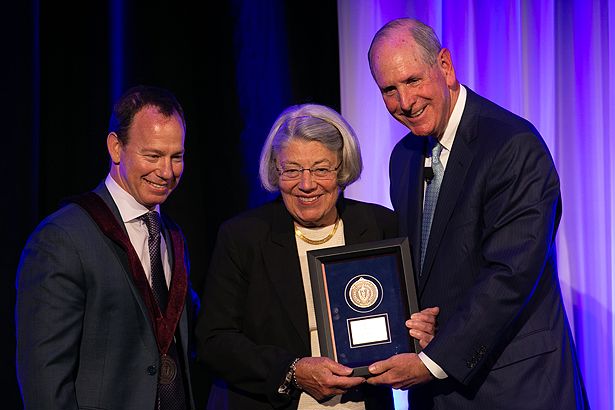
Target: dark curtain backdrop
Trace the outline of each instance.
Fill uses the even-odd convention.
[[[146,1],[43,2],[32,0],[4,4],[1,31],[4,57],[1,70],[4,122],[2,173],[5,186],[2,202],[4,221],[1,259],[2,273],[2,326],[7,336],[3,338],[1,383],[4,409],[22,407],[15,375],[15,276],[20,253],[29,234],[44,217],[55,210],[63,198],[92,189],[108,174],[108,161],[105,142],[111,103],[125,88],[137,84],[155,84],[174,90],[186,111],[187,127],[185,175],[178,189],[163,207],[183,228],[188,240],[193,286],[200,292],[219,223],[237,213],[272,198],[258,184],[258,160],[261,145],[277,115],[288,105],[314,101],[340,110],[336,1],[293,2],[240,0],[197,3]],[[207,377],[201,368],[195,374],[199,402],[205,400]]]

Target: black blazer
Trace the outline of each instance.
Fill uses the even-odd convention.
[[[433,221],[424,263],[424,271],[418,282],[420,307],[440,306],[439,328],[435,338],[423,351],[443,368],[450,377],[412,390],[410,395],[412,408],[465,409],[582,409],[587,402],[558,282],[555,252],[555,237],[561,214],[561,202],[558,176],[548,149],[538,132],[530,123],[468,90],[467,100],[446,168]],[[409,134],[395,146],[390,163],[391,199],[400,220],[400,234],[410,237],[415,262],[419,260],[423,196],[423,169],[427,139]]]
[[[211,388],[209,409],[297,409],[299,395],[291,398],[278,394],[277,390],[293,358],[311,356],[307,311],[300,266],[294,234],[293,220],[280,198],[274,201],[238,216],[224,223],[220,228],[203,296],[203,307],[197,323],[196,336],[198,357],[220,380]],[[344,222],[345,244],[353,244],[397,237],[397,223],[393,212],[381,206],[341,198],[338,202],[338,210]],[[384,395],[376,396],[373,405],[367,397],[366,404],[371,409],[393,408],[390,390],[379,388]]]

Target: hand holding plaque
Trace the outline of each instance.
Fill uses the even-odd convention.
[[[440,311],[439,307],[431,307],[423,309],[419,312],[412,314],[410,319],[406,323],[406,327],[410,330],[409,335],[418,340],[421,349],[424,349],[435,336],[437,327],[437,317]]]
[[[413,353],[402,353],[391,357],[385,360],[372,364],[369,368],[370,373],[375,375],[368,379],[368,383],[375,385],[387,385],[397,389],[407,389],[415,385],[426,383],[434,378],[417,354]]]
[[[321,354],[354,369],[353,375],[368,377],[370,374],[366,366],[400,353],[419,352],[420,348],[418,341],[411,338],[405,325],[406,320],[418,309],[414,278],[407,238],[398,238],[389,240],[310,251],[308,257]]]
[[[295,373],[296,381],[300,388],[318,401],[327,399],[328,397],[345,393],[349,389],[362,383],[366,380],[361,377],[353,377],[351,369],[340,364],[327,357],[304,357],[297,362]]]

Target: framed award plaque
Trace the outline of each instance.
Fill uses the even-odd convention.
[[[405,324],[410,315],[418,311],[418,306],[414,276],[407,237],[317,250],[307,252],[321,354],[354,369],[353,375],[369,376],[368,366],[372,363],[400,353],[420,352],[419,342],[410,336]]]

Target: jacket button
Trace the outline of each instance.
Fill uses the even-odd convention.
[[[157,367],[154,365],[152,365],[147,367],[147,373],[150,375],[155,375],[157,372]]]

